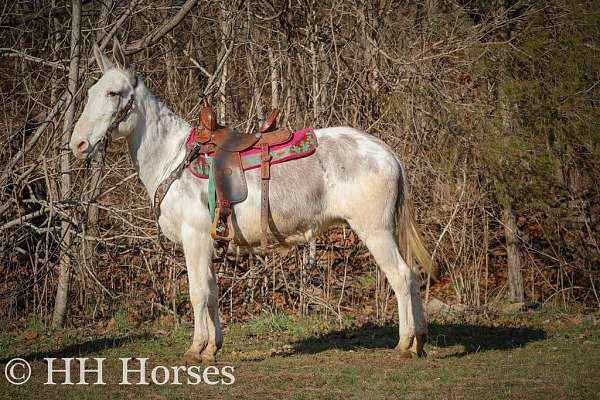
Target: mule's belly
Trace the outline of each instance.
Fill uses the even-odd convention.
[[[326,208],[325,201],[324,178],[322,169],[316,168],[315,155],[309,157],[271,166],[271,178],[269,182],[269,227],[267,235],[270,244],[277,244],[291,245],[304,243],[311,239],[321,228],[326,221],[324,212]],[[246,176],[248,188],[248,198],[243,202],[233,206],[234,211],[232,219],[235,231],[235,240],[239,245],[253,247],[259,245],[261,237],[261,188],[260,169],[247,171]]]
[[[270,219],[270,228],[267,233],[267,237],[269,245],[283,245],[285,246],[302,244],[308,242],[314,236],[314,232],[318,229],[305,229],[301,226],[293,226],[283,221]],[[247,220],[243,218],[234,218],[234,224],[235,234],[234,241],[236,245],[244,247],[256,247],[260,246],[262,231],[260,225],[260,219],[256,220]]]

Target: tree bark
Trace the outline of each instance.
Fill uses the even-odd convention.
[[[68,148],[75,112],[75,95],[77,88],[79,71],[80,41],[81,0],[72,0],[72,9],[71,44],[71,52],[68,81],[67,107],[64,119],[63,132],[61,140],[62,148]],[[64,220],[61,224],[62,251],[62,255],[59,266],[59,278],[52,321],[52,328],[60,328],[63,324],[67,306],[70,276],[70,268],[71,260],[69,254],[72,239],[69,232],[69,222]],[[61,182],[60,193],[62,202],[70,196],[71,190],[70,167],[70,153],[65,150],[61,157],[60,167],[61,169]]]
[[[524,298],[521,255],[518,245],[517,228],[516,218],[510,206],[506,206],[503,212],[503,220],[504,224],[507,254],[508,274],[508,282],[510,298],[511,301],[516,303],[523,302]]]
[[[227,119],[227,85],[229,77],[229,74],[227,61],[225,61],[222,67],[219,83],[218,96],[218,119],[224,124]],[[221,43],[221,53],[225,54],[227,49],[227,45],[232,35],[233,24],[232,17],[233,19],[232,12],[225,3],[221,7],[220,13]],[[219,72],[215,69],[215,75]]]
[[[366,2],[363,7],[363,11],[360,17],[360,22],[362,34],[363,35],[362,40],[365,51],[364,54],[365,70],[367,74],[367,82],[373,93],[377,93],[379,89],[379,77],[380,75],[378,62],[379,52],[376,46],[378,42],[379,38],[378,38],[381,27],[380,25],[379,6],[372,3]]]
[[[286,62],[287,71],[286,82],[286,98],[285,102],[286,106],[286,110],[283,121],[283,125],[288,125],[292,112],[295,111],[296,105],[294,88],[293,86],[294,82],[293,67],[293,54],[291,50],[286,53],[287,57]]]
[[[510,299],[513,302],[522,302],[524,299],[524,295],[521,254],[518,246],[517,225],[510,195],[503,189],[504,193],[500,193],[503,210],[503,215],[507,253],[508,287],[509,285]],[[501,118],[503,134],[509,136],[513,134],[514,128],[514,120],[512,116],[513,109],[504,87],[501,83],[498,87],[498,105]],[[502,52],[500,56],[500,79],[506,79],[508,58],[506,52]],[[509,24],[499,32],[503,40],[509,40],[513,35]],[[508,0],[501,0],[501,5],[499,9],[502,16],[506,19],[506,11],[509,7]]]
[[[252,61],[254,54],[250,46],[250,53],[247,57],[247,61],[249,77],[250,82],[252,89],[252,103],[253,103],[256,116],[259,121],[263,121],[264,115],[262,104],[261,95],[261,91],[256,72]]]
[[[228,68],[226,63],[222,69],[219,87],[218,117],[222,124],[226,124],[227,116],[227,106],[226,108],[227,99],[226,95],[228,75]]]
[[[320,92],[319,79],[318,57],[317,54],[318,49],[317,40],[317,30],[318,28],[314,9],[311,13],[311,21],[310,30],[311,34],[310,41],[310,48],[312,80],[313,120],[313,124],[318,124],[320,111],[319,92]]]
[[[268,51],[269,62],[271,71],[271,97],[272,109],[279,108],[279,71],[277,63],[272,46],[269,46]]]
[[[99,210],[97,204],[91,202],[100,192],[101,164],[102,155],[99,151],[93,158],[92,167],[91,186],[92,190],[87,200],[90,202],[87,215],[88,216],[87,225],[88,236],[97,237],[98,228]],[[114,4],[114,0],[104,0],[101,5],[101,9],[98,23],[101,28],[96,35],[96,41],[99,42],[106,34],[106,26],[108,25],[110,18],[110,11]],[[89,260],[92,254],[93,245],[94,241],[88,240],[86,248],[86,254],[84,254],[85,259]]]

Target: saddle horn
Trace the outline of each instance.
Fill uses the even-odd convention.
[[[206,97],[204,100],[204,104],[201,110],[199,118],[201,124],[206,130],[211,131],[216,131],[219,127],[216,114],[212,107],[209,105]]]

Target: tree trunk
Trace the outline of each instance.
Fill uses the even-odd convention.
[[[364,52],[365,72],[366,70],[368,84],[374,94],[378,92],[379,88],[379,71],[378,62],[379,52],[375,45],[378,41],[378,37],[380,28],[380,20],[378,15],[379,10],[375,4],[365,3],[363,10],[363,14],[360,19],[361,30],[363,35],[362,40],[365,51]]]
[[[97,204],[91,201],[100,193],[101,167],[101,162],[103,155],[99,152],[93,156],[91,167],[91,175],[90,184],[92,189],[87,200],[89,203],[87,215],[86,228],[87,236],[98,237],[98,230],[99,210]],[[96,43],[99,43],[106,34],[106,26],[108,25],[110,17],[110,11],[114,4],[114,0],[106,0],[101,3],[101,8],[100,15],[98,19],[98,23],[101,28],[96,34]],[[83,246],[83,254],[84,260],[91,260],[93,255],[95,240],[86,240],[85,246]]]
[[[325,112],[330,109],[330,96],[328,88],[329,88],[329,80],[331,77],[331,71],[330,67],[328,63],[329,57],[327,53],[325,44],[320,42],[319,49],[319,64],[321,68],[321,81],[319,98],[320,104],[320,108],[321,112]]]
[[[510,195],[503,187],[498,194],[503,210],[503,220],[505,231],[505,236],[507,251],[508,284],[510,293],[510,300],[513,302],[522,302],[524,298],[521,255],[518,245],[516,218],[512,206]],[[508,136],[512,136],[514,129],[514,121],[512,116],[513,110],[504,86],[499,81],[498,90],[498,107],[501,119],[503,135]],[[499,77],[502,81],[507,78],[507,68],[508,58],[505,51],[500,54],[500,70]],[[500,35],[503,40],[509,40],[512,36],[510,25],[506,24],[505,28],[500,30]],[[506,0],[501,0],[500,15],[505,17],[508,5]]]
[[[226,111],[227,113],[227,106],[226,108],[227,99],[226,95],[228,75],[228,67],[226,63],[222,69],[219,87],[218,118],[221,124],[226,124],[227,118]]]
[[[287,126],[291,115],[294,110],[295,112],[295,94],[293,86],[294,82],[293,69],[293,54],[291,50],[286,53],[287,57],[286,62],[287,69],[286,84],[286,98],[285,102],[286,106],[286,110],[284,118],[282,124]]]
[[[506,246],[507,252],[508,276],[508,282],[510,298],[511,301],[516,303],[523,302],[524,297],[523,288],[522,265],[520,251],[518,246],[517,229],[517,225],[515,216],[510,206],[504,208],[503,215],[503,220],[505,231]]]
[[[311,34],[310,43],[310,47],[312,79],[313,121],[314,125],[318,124],[319,116],[320,112],[319,101],[319,75],[317,51],[318,51],[317,38],[317,27],[315,11],[313,10],[311,13],[311,20],[312,24],[310,27]]]
[[[272,46],[269,46],[268,51],[269,62],[271,71],[271,95],[272,109],[279,108],[279,71],[277,63]]]
[[[259,121],[263,121],[264,117],[261,98],[261,91],[260,86],[258,82],[258,78],[253,64],[252,58],[254,57],[254,53],[252,51],[252,47],[250,47],[250,53],[247,57],[247,62],[250,82],[252,89],[252,99],[255,109],[256,116]]]
[[[223,124],[227,119],[227,84],[229,77],[228,64],[226,60],[222,68],[219,84],[218,95],[219,102],[218,103],[218,118]],[[220,25],[221,31],[221,40],[222,52],[224,53],[232,33],[233,24],[232,17],[232,12],[228,9],[226,4],[223,4],[220,11],[221,19]]]
[[[500,202],[503,208],[503,221],[505,229],[505,236],[507,251],[508,284],[510,292],[510,300],[513,302],[523,302],[523,289],[522,266],[520,250],[518,246],[517,229],[516,219],[512,208],[510,196],[500,184],[496,186],[500,188],[498,195],[500,198]],[[500,87],[498,96],[500,110],[502,121],[502,127],[504,135],[511,135],[512,131],[512,123],[510,105],[502,87]]]
[[[81,0],[72,0],[71,52],[68,81],[68,98],[61,141],[62,147],[67,149],[74,120],[75,110],[75,94],[77,89],[79,70],[80,44],[80,32]],[[59,278],[55,301],[52,323],[52,328],[57,328],[63,325],[67,304],[70,276],[70,264],[71,262],[69,254],[72,239],[69,232],[69,221],[63,221],[61,225],[61,233],[63,253],[60,259],[59,272]],[[65,201],[70,195],[71,190],[70,169],[70,152],[64,151],[61,157],[60,168],[61,166],[61,185],[60,189],[61,201]]]

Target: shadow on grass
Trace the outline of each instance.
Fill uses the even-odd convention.
[[[145,333],[146,334],[130,335],[114,337],[99,338],[69,345],[61,348],[25,354],[8,356],[0,359],[0,364],[4,364],[14,358],[22,358],[28,361],[42,360],[47,358],[89,357],[89,353],[96,353],[108,349],[117,348],[129,343],[140,340],[146,340],[152,338],[152,335]]]
[[[495,350],[507,350],[523,346],[528,343],[546,339],[546,333],[540,329],[521,327],[499,327],[463,324],[444,324],[432,323],[428,325],[429,333],[429,343],[437,347],[450,347],[458,345],[463,346],[464,351],[452,354],[451,357],[460,357],[471,353]],[[332,349],[350,350],[365,349],[379,349],[394,348],[398,341],[398,327],[393,325],[378,325],[371,324],[358,328],[349,328],[331,332],[322,336],[307,338],[294,343],[294,350],[298,353],[317,353]]]

